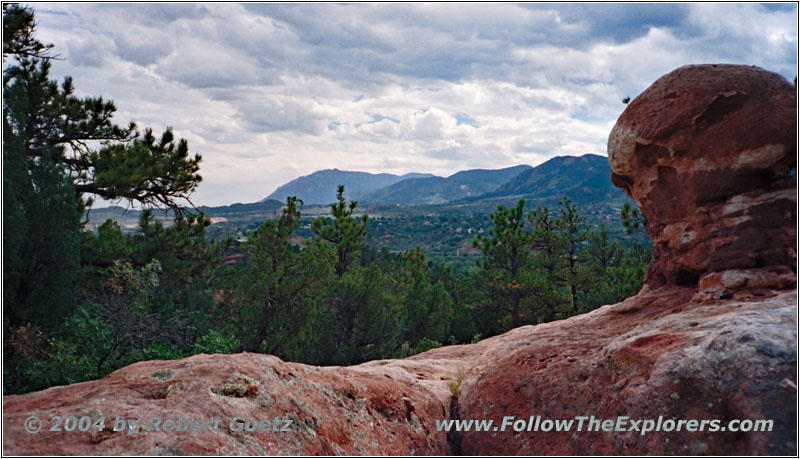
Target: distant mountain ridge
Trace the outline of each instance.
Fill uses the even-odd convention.
[[[329,204],[335,201],[337,188],[340,184],[345,186],[345,196],[349,199],[357,199],[366,192],[380,189],[406,179],[432,177],[432,174],[414,173],[405,174],[400,176],[386,173],[375,174],[356,171],[343,171],[336,169],[326,169],[304,176],[299,177],[279,187],[271,194],[259,202],[274,199],[285,203],[286,196],[295,196],[307,205],[320,204]]]
[[[383,212],[398,212],[404,215],[423,213],[454,214],[492,213],[498,205],[513,206],[520,199],[525,199],[530,209],[540,206],[553,208],[565,195],[581,206],[602,206],[605,210],[618,209],[628,199],[625,192],[613,186],[610,180],[611,171],[606,157],[592,154],[580,156],[563,156],[553,158],[535,167],[524,165],[495,170],[476,169],[458,172],[446,178],[425,174],[407,174],[402,176],[333,170],[321,171],[294,180],[281,187],[270,196],[285,193],[302,197],[305,203],[304,215],[316,216],[335,200],[336,186],[345,184],[348,199],[358,200],[362,209],[379,214]],[[266,198],[256,203],[240,203],[215,207],[201,206],[196,209],[214,220],[218,224],[235,230],[277,216],[285,202],[285,197],[281,199]],[[122,222],[125,228],[133,229],[138,221],[140,210],[113,206],[88,210],[86,217],[91,219],[94,228],[109,218]],[[170,221],[174,216],[171,210],[155,210],[156,218]],[[379,185],[388,181],[391,185],[366,191],[365,187]],[[360,191],[351,193],[354,188]]]
[[[476,169],[461,171],[445,178],[430,174],[412,173],[400,176],[391,174],[375,174],[334,169],[323,170],[295,179],[280,187],[261,202],[273,199],[284,203],[286,196],[296,196],[307,205],[327,205],[334,201],[337,185],[344,185],[347,199],[358,200],[361,205],[388,206],[413,206],[472,205],[479,203],[492,206],[522,198],[534,203],[550,203],[566,196],[579,203],[587,203],[619,199],[624,199],[624,193],[612,185],[610,178],[611,172],[607,157],[594,154],[585,154],[581,156],[561,156],[555,157],[537,166],[521,165],[499,169]]]
[[[375,191],[362,194],[359,198],[366,203],[384,205],[435,205],[449,202],[467,197],[478,196],[493,191],[522,172],[532,168],[527,165],[520,165],[496,170],[476,169],[458,172],[446,178],[438,177],[412,178],[401,181]]]
[[[601,200],[614,198],[620,196],[620,190],[613,186],[610,179],[611,172],[607,157],[593,154],[586,154],[582,156],[563,156],[555,157],[535,167],[522,172],[495,190],[480,197],[485,199],[501,196],[524,196],[541,199],[550,197],[573,196],[582,196],[591,197],[591,200]]]

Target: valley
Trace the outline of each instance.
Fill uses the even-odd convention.
[[[579,205],[588,228],[596,229],[604,224],[614,239],[642,241],[643,235],[627,236],[620,222],[620,210],[625,202],[632,203],[621,190],[611,185],[608,161],[604,156],[588,154],[579,157],[568,156],[556,157],[536,167],[524,165],[495,170],[476,169],[458,172],[446,178],[419,173],[398,176],[333,170],[319,171],[287,183],[259,202],[215,207],[199,206],[196,210],[208,217],[211,223],[206,233],[208,238],[222,241],[229,237],[241,243],[265,221],[277,218],[285,203],[275,198],[282,193],[297,193],[297,197],[307,203],[299,207],[302,217],[295,242],[312,237],[311,222],[315,217],[331,215],[329,204],[321,203],[327,188],[328,201],[333,203],[337,184],[344,184],[347,197],[350,185],[354,188],[351,196],[359,202],[355,215],[369,215],[366,239],[370,246],[399,254],[419,246],[436,263],[449,263],[456,273],[465,273],[473,268],[480,254],[472,245],[472,241],[492,226],[490,215],[498,206],[513,207],[521,198],[526,200],[526,212],[541,207],[555,209],[560,199],[566,196]],[[95,228],[108,219],[116,220],[125,231],[134,231],[138,224],[140,211],[116,206],[90,210],[88,227]],[[175,215],[170,211],[155,211],[155,218],[169,226]]]

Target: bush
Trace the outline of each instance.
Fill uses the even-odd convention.
[[[238,341],[233,337],[225,335],[218,331],[212,329],[206,334],[198,338],[194,346],[194,354],[228,354],[240,352],[241,347]]]

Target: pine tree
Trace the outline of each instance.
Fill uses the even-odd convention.
[[[605,225],[601,225],[599,230],[588,232],[588,243],[582,252],[582,259],[584,263],[579,275],[578,289],[581,307],[582,311],[587,311],[602,305],[615,303],[624,299],[617,296],[612,282],[611,271],[620,265],[625,250],[621,244],[612,240]]]
[[[334,246],[337,254],[336,273],[341,278],[349,268],[351,264],[357,260],[359,252],[366,246],[364,240],[368,220],[368,216],[364,215],[359,219],[353,217],[357,204],[356,200],[347,204],[344,197],[344,185],[339,185],[337,192],[337,201],[331,205],[331,213],[334,221],[330,221],[324,217],[319,217],[312,222],[312,231],[321,238]]]
[[[453,310],[453,300],[441,281],[432,284],[431,275],[424,252],[418,247],[406,253],[406,263],[403,271],[402,290],[401,294],[405,318],[402,339],[409,342],[412,347],[416,347],[423,338],[441,343],[446,339]]]
[[[298,345],[311,339],[311,327],[318,313],[318,303],[324,295],[323,289],[327,284],[333,262],[330,250],[321,243],[312,244],[300,251],[291,244],[290,238],[300,222],[300,213],[297,207],[298,199],[289,196],[279,220],[265,222],[249,237],[243,249],[249,259],[247,265],[239,270],[231,271],[220,279],[220,285],[225,291],[227,308],[225,314],[233,323],[242,346],[247,351],[272,353],[283,357],[300,358]]]
[[[534,241],[533,248],[534,265],[541,274],[540,281],[540,289],[537,293],[538,314],[539,322],[551,321],[564,311],[569,302],[570,294],[567,287],[568,265],[565,255],[565,242],[561,236],[558,221],[546,207],[540,207],[527,216],[533,230]]]
[[[525,201],[521,199],[513,209],[501,206],[491,215],[494,225],[487,236],[478,235],[472,245],[482,251],[482,258],[478,263],[482,279],[481,286],[485,293],[490,308],[510,314],[511,327],[515,328],[521,325],[525,314],[523,301],[537,289],[536,276],[532,269],[530,252],[534,242],[532,231],[524,226],[523,212]]]
[[[49,52],[53,46],[52,44],[42,44],[35,36],[35,23],[33,11],[29,8],[23,7],[15,3],[3,3],[3,58],[12,55],[26,57],[45,58],[49,57]]]
[[[4,54],[12,54],[17,62],[5,68],[3,73],[4,145],[14,145],[30,167],[40,162],[49,161],[64,169],[74,184],[74,191],[80,199],[87,194],[85,204],[90,205],[95,197],[135,201],[145,205],[180,208],[201,180],[199,173],[200,155],[189,156],[187,141],[183,139],[176,141],[169,127],[158,140],[149,128],[140,136],[134,122],[123,128],[111,122],[116,109],[115,104],[100,97],[75,97],[72,77],[66,77],[61,85],[48,78],[53,60],[45,55],[48,47],[35,41],[32,10],[4,6]]]
[[[578,288],[580,267],[583,261],[581,258],[581,251],[583,242],[587,240],[588,234],[584,227],[585,217],[581,215],[578,206],[565,196],[559,203],[560,209],[560,214],[556,222],[557,234],[563,249],[562,253],[566,261],[566,275],[565,282],[570,287],[572,309],[574,314],[580,313],[577,292]]]
[[[49,55],[50,46],[36,41],[33,10],[4,3],[4,55],[16,59],[3,70],[3,90],[4,240],[4,309],[10,325],[20,325],[26,320],[58,322],[70,308],[80,256],[79,240],[80,216],[95,197],[136,201],[140,204],[179,208],[201,180],[198,174],[200,155],[190,157],[185,139],[176,142],[169,128],[157,141],[149,129],[140,137],[133,122],[124,128],[111,122],[116,109],[113,103],[98,97],[79,98],[75,96],[71,77],[66,77],[61,85],[49,78],[52,59]]]
[[[628,235],[630,235],[640,228],[644,229],[646,222],[641,214],[639,210],[630,205],[630,203],[626,202],[622,205],[620,216],[622,225]]]

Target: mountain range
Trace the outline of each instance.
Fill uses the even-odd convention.
[[[605,200],[620,196],[620,190],[612,185],[610,178],[611,172],[607,158],[599,155],[587,154],[579,157],[569,156],[556,157],[536,167],[525,170],[515,176],[494,190],[481,196],[482,199],[515,196],[537,198],[562,197],[566,195],[578,200]]]
[[[385,205],[409,205],[442,204],[469,197],[476,197],[495,190],[500,186],[524,171],[532,169],[530,165],[521,165],[507,168],[495,170],[478,169],[462,171],[445,178],[436,176],[421,178],[414,178],[403,180],[386,187],[366,193],[362,192],[359,199],[367,203]]]
[[[306,176],[302,176],[279,187],[271,194],[259,202],[275,199],[284,203],[287,196],[295,196],[307,205],[322,204],[328,204],[335,201],[336,192],[339,185],[345,185],[345,196],[349,199],[357,199],[363,193],[384,188],[398,182],[410,179],[432,177],[433,174],[411,173],[400,176],[386,173],[374,174],[365,172],[343,171],[336,169],[328,169],[315,172]]]
[[[565,196],[582,203],[607,200],[621,197],[625,194],[613,186],[610,180],[611,171],[606,157],[592,154],[580,156],[563,156],[555,157],[535,167],[520,165],[496,170],[478,169],[461,171],[448,177],[441,177],[428,174],[412,173],[401,176],[389,174],[373,174],[362,172],[341,171],[336,169],[319,171],[296,179],[280,187],[261,202],[273,199],[285,202],[286,196],[295,195],[306,204],[328,204],[334,201],[337,185],[344,185],[347,198],[358,200],[360,205],[395,206],[409,206],[455,204],[467,205],[480,202],[506,201],[510,198],[523,198],[534,201],[545,201],[556,200]]]
[[[565,195],[581,206],[617,208],[627,199],[623,191],[613,186],[610,180],[611,171],[606,157],[592,154],[580,156],[559,156],[534,167],[523,165],[494,170],[478,169],[461,171],[448,177],[438,177],[431,174],[412,173],[400,175],[345,171],[335,169],[319,171],[290,181],[259,202],[215,207],[200,206],[196,209],[218,221],[243,226],[270,218],[284,205],[287,196],[296,196],[304,201],[303,215],[317,215],[326,212],[325,207],[335,201],[337,185],[345,185],[346,198],[357,200],[361,209],[371,212],[414,215],[418,213],[461,214],[490,213],[499,205],[512,206],[520,199],[525,199],[529,207],[543,206],[554,207]],[[127,228],[136,227],[140,211],[113,206],[106,208],[92,209],[88,216],[95,227],[110,217],[120,222]],[[169,221],[172,217],[172,211],[156,211],[156,217]]]

